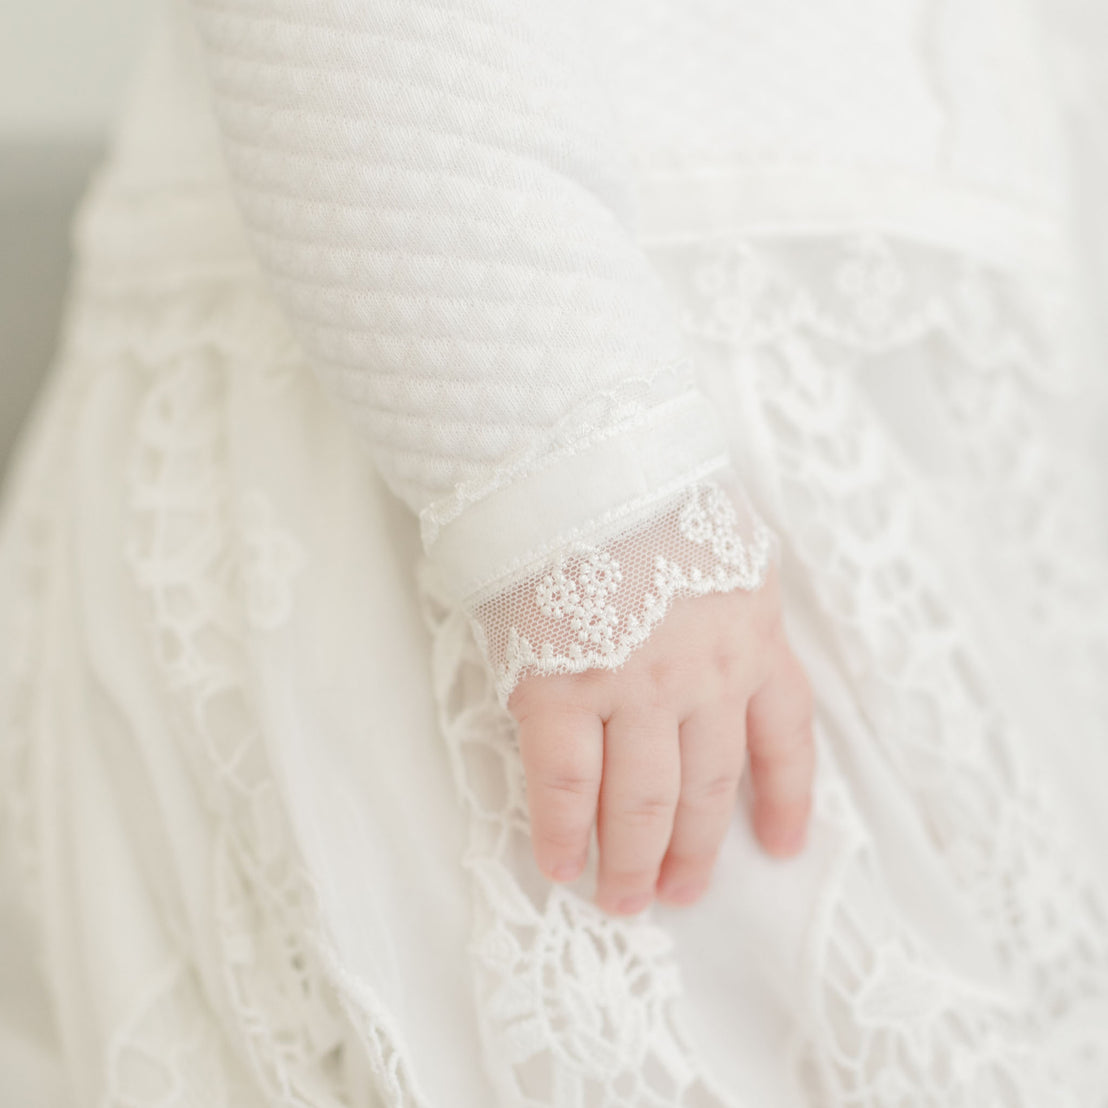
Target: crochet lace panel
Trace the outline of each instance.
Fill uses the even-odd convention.
[[[874,236],[674,250],[664,259],[676,288],[689,289],[687,323],[708,357],[722,357],[753,376],[761,420],[769,427],[773,480],[751,492],[776,507],[774,521],[839,643],[877,744],[918,809],[943,868],[970,907],[1006,984],[995,996],[973,996],[925,949],[886,901],[864,836],[812,937],[815,956],[804,1068],[815,1103],[1011,1104],[1098,1103],[1108,1085],[1108,1053],[1094,1031],[1108,1015],[1108,937],[1105,895],[1025,732],[1028,724],[994,692],[997,662],[968,627],[974,602],[952,586],[959,557],[931,539],[924,505],[937,495],[952,507],[979,577],[1002,576],[1022,641],[1048,645],[1017,664],[1079,707],[1066,722],[1094,744],[1108,723],[1096,676],[1108,660],[1108,607],[1102,569],[1103,534],[1066,444],[1052,439],[1043,412],[1078,384],[1078,372],[1064,373],[1062,289],[1035,289],[946,252]],[[890,376],[904,390],[915,376],[926,401],[911,413],[918,422],[935,415],[954,448],[954,469],[924,477],[889,430],[873,395]]]

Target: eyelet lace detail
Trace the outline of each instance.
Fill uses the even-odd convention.
[[[852,234],[736,238],[728,243],[659,250],[657,262],[685,305],[685,323],[688,333],[746,351],[768,349],[801,335],[857,357],[885,355],[941,337],[952,346],[960,361],[974,366],[999,365],[1029,377],[1040,387],[1054,392],[1075,385],[1073,363],[1045,355],[1060,346],[1066,323],[1066,289],[1054,282],[1017,278],[965,256],[921,243],[906,247],[895,239],[872,232]]]

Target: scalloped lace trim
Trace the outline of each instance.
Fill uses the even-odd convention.
[[[659,508],[649,522],[627,527],[600,543],[575,543],[560,553],[543,571],[520,582],[473,609],[477,636],[495,673],[496,693],[503,705],[522,677],[618,668],[646,640],[677,599],[717,592],[758,589],[765,579],[775,545],[771,531],[744,503],[741,494],[714,480],[696,483]]]

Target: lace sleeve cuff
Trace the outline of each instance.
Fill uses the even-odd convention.
[[[654,508],[646,521],[639,519],[590,542],[572,542],[536,572],[472,606],[471,613],[479,641],[494,674],[498,697],[504,706],[520,678],[534,674],[575,673],[595,668],[616,669],[646,640],[677,598],[738,589],[753,590],[763,583],[775,548],[774,536],[749,506],[731,471],[725,470],[679,491]]]
[[[618,667],[647,637],[677,597],[760,586],[772,554],[772,536],[750,506],[729,461],[711,411],[700,392],[685,389],[614,424],[602,422],[592,438],[580,439],[529,469],[506,475],[496,488],[481,490],[470,503],[437,505],[423,515],[424,545],[444,588],[468,611],[504,704],[522,676]]]

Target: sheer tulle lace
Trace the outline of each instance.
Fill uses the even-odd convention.
[[[475,631],[495,676],[497,696],[505,705],[513,688],[523,676],[618,668],[646,640],[677,598],[741,589],[754,590],[763,583],[772,552],[772,537],[766,525],[751,511],[733,473],[727,472],[679,491],[652,509],[647,521],[640,520],[590,540],[569,543],[552,563],[472,605]]]

